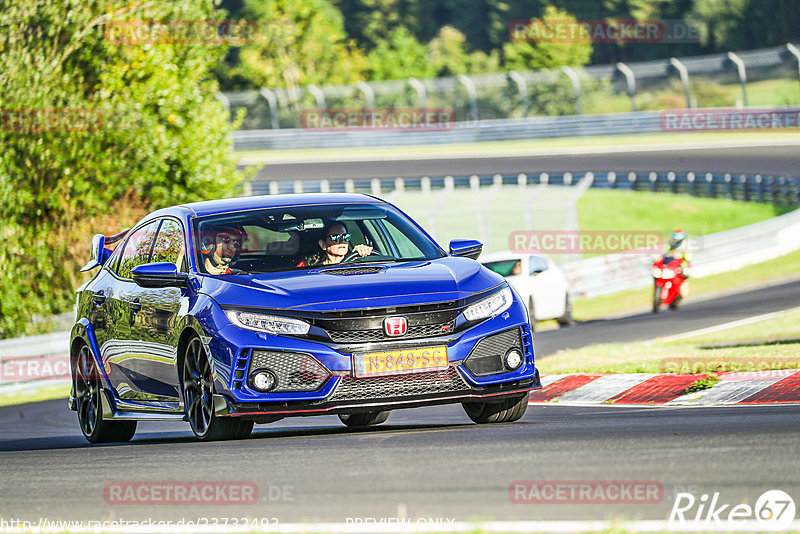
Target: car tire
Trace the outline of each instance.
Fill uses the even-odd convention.
[[[390,415],[390,411],[381,411],[379,412],[368,412],[348,414],[339,414],[340,421],[349,427],[363,427],[380,424],[386,421]]]
[[[95,360],[87,344],[83,344],[79,349],[77,357],[74,362],[74,374],[75,401],[79,425],[85,438],[91,443],[126,442],[131,440],[136,432],[137,421],[116,421],[104,419],[101,398],[102,396],[100,374]]]
[[[235,418],[217,416],[214,411],[213,400],[213,383],[210,364],[204,348],[199,338],[195,336],[188,341],[181,363],[181,385],[187,419],[195,436],[202,441],[212,441],[236,439],[243,439],[249,436],[253,427],[253,421],[246,421]]]
[[[527,391],[524,395],[507,399],[499,402],[486,403],[478,402],[472,402],[462,403],[464,409],[468,417],[474,422],[480,424],[513,422],[519,420],[525,413],[527,409],[529,397]]]
[[[534,306],[533,299],[529,297],[528,308],[528,317],[531,330],[534,331],[537,323]]]
[[[565,297],[565,310],[563,315],[557,319],[558,324],[562,327],[568,327],[573,325],[574,321],[572,315],[572,307],[571,298],[568,292]]]

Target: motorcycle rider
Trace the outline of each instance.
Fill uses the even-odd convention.
[[[688,281],[691,268],[691,253],[688,248],[687,237],[687,233],[681,228],[676,228],[672,233],[671,238],[664,256],[667,256],[681,259],[681,271],[684,278],[680,291],[680,297],[685,298],[689,292],[689,285]]]

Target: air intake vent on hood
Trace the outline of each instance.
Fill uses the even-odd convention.
[[[363,267],[352,267],[329,269],[321,270],[320,272],[325,274],[340,275],[345,275],[368,274],[375,273],[381,271],[384,267],[374,266],[365,266]]]

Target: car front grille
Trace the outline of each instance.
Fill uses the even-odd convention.
[[[402,336],[390,336],[386,335],[383,329],[359,330],[328,330],[327,332],[332,341],[339,343],[355,343],[394,340],[402,340],[441,336],[453,333],[456,325],[455,319],[442,323],[417,325],[408,327],[406,333]]]
[[[398,399],[436,394],[456,394],[470,391],[470,387],[463,379],[455,367],[451,365],[445,370],[375,377],[357,378],[349,375],[343,376],[333,393],[325,402],[332,402],[357,401]]]

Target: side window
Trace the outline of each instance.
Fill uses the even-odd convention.
[[[546,271],[549,267],[547,261],[543,258],[539,256],[529,256],[529,274],[533,275],[540,272]]]
[[[400,230],[388,221],[381,221],[381,222],[400,253],[402,258],[413,258],[424,257],[424,255],[420,249]]]
[[[160,219],[137,229],[132,232],[125,243],[117,270],[117,274],[124,278],[131,278],[131,268],[148,262],[160,221]]]
[[[169,219],[165,219],[160,228],[153,249],[152,256],[149,262],[170,262],[177,266],[179,271],[186,271],[185,266],[185,252],[183,231],[181,225],[176,221]]]

